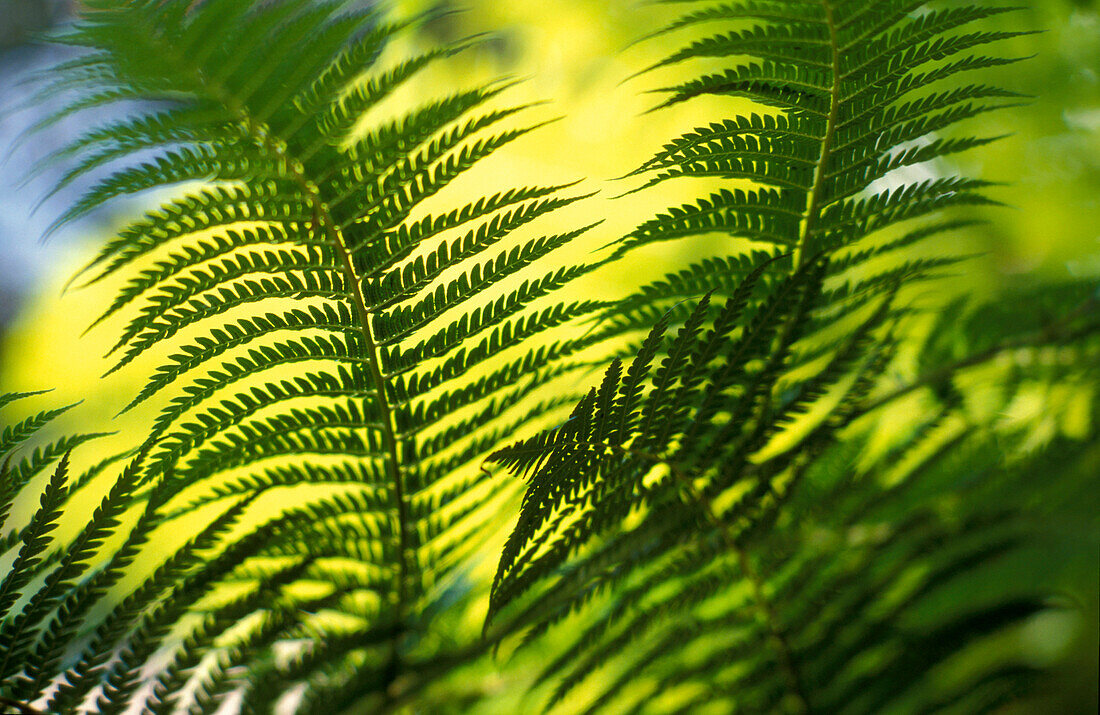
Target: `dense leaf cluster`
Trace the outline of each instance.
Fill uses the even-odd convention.
[[[731,2],[688,13],[655,35],[691,30],[696,38],[649,70],[703,58],[729,66],[662,89],[667,107],[705,94],[749,98],[760,112],[709,123],[673,140],[630,176],[649,176],[639,190],[682,177],[718,178],[731,186],[648,219],[616,245],[617,256],[660,242],[719,235],[714,252],[607,308],[600,326],[602,336],[641,335],[618,359],[562,425],[494,453],[493,459],[529,481],[517,526],[503,549],[488,616],[525,630],[529,641],[569,619],[580,632],[544,669],[539,679],[555,681],[549,700],[588,712],[878,712],[984,711],[1019,695],[1029,669],[1021,663],[997,663],[943,688],[931,681],[933,671],[986,636],[1042,611],[1044,594],[991,588],[979,572],[1023,540],[1017,503],[968,493],[974,476],[960,472],[938,489],[955,489],[965,507],[948,515],[928,492],[941,453],[891,474],[891,459],[921,448],[933,427],[965,413],[948,383],[958,365],[928,353],[928,381],[942,393],[935,419],[894,440],[889,458],[868,467],[849,444],[866,431],[867,415],[911,390],[880,393],[915,308],[904,289],[938,275],[962,257],[913,254],[922,241],[967,225],[956,218],[921,219],[954,207],[988,204],[981,181],[952,176],[907,183],[904,168],[987,143],[991,137],[943,137],[952,124],[1002,107],[1013,93],[969,80],[972,71],[1011,61],[971,53],[1019,33],[962,31],[969,24],[1007,10],[977,7],[927,9],[922,2],[825,2]],[[940,339],[986,328],[1016,346],[1071,341],[1096,329],[1095,299],[1079,286],[1065,290],[1062,306],[1078,306],[1071,324],[1033,326],[993,320],[936,327]],[[1007,491],[1030,465],[1010,464],[987,447],[987,462],[1009,473],[992,480]],[[942,603],[945,583],[988,590],[981,603]],[[977,363],[1009,348],[994,340],[969,358]],[[943,447],[947,451],[973,449],[986,435]],[[775,247],[748,254],[736,239]],[[1078,368],[1090,359],[1089,349],[1066,358]]]
[[[1000,405],[1032,383],[1068,380],[1095,390],[1100,322],[1089,286],[1048,288],[992,306],[952,305],[920,341],[909,334],[924,320],[910,288],[939,276],[962,256],[919,254],[921,242],[973,224],[967,208],[990,203],[981,181],[953,176],[909,182],[905,170],[993,140],[950,133],[955,124],[1017,101],[1013,93],[971,79],[976,71],[1012,61],[984,55],[987,45],[1022,34],[972,29],[1004,8],[930,8],[921,0],[751,0],[699,3],[658,33],[687,39],[652,70],[679,74],[661,107],[707,95],[751,99],[753,113],[717,119],[673,140],[630,175],[642,190],[686,176],[713,180],[713,193],[643,220],[594,265],[562,265],[559,250],[594,227],[521,241],[540,217],[586,198],[563,186],[510,187],[449,210],[434,208],[468,169],[537,127],[514,124],[525,107],[501,105],[505,82],[393,109],[421,71],[468,48],[470,40],[391,62],[386,47],[421,20],[392,24],[368,4],[335,0],[88,0],[80,20],[56,39],[79,50],[55,72],[48,92],[74,97],[67,112],[134,99],[142,109],[85,133],[55,158],[73,163],[65,183],[93,170],[106,174],[58,223],[124,195],[198,181],[123,228],[80,274],[87,282],[124,281],[97,324],[126,319],[113,350],[116,370],[161,354],[156,370],[123,410],[152,405],[152,425],[132,448],[70,479],[70,453],[96,434],[49,437],[63,410],[41,411],[0,434],[0,551],[13,559],[0,583],[0,703],[28,712],[273,712],[386,712],[429,701],[431,712],[457,712],[494,694],[469,684],[440,699],[459,670],[484,661],[494,648],[536,644],[546,654],[526,704],[569,712],[983,712],[1032,693],[1044,670],[1016,656],[986,657],[981,649],[1032,619],[1069,609],[1040,584],[992,588],[989,571],[1023,553],[1100,460],[1090,443],[1060,437],[1023,456],[1001,448],[1004,432],[970,410],[958,376],[973,367],[1007,361]],[[612,303],[559,298],[570,281],[661,242],[709,239],[709,253]],[[474,570],[520,482],[491,474],[492,461],[527,479],[518,519],[502,550],[481,639],[455,627],[483,593]],[[927,413],[882,441],[883,408],[922,394]],[[106,494],[75,533],[63,528],[79,494]],[[12,503],[35,493],[40,505],[24,524],[9,524]],[[901,355],[918,348],[916,377],[898,383]],[[1058,490],[1037,490],[1034,475],[1064,470]],[[588,391],[579,371],[609,362],[600,384]],[[1050,303],[1032,322],[1018,319],[1020,304]],[[565,422],[544,431],[547,416],[573,406]],[[708,73],[681,71],[701,59]]]

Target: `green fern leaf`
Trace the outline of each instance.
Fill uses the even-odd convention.
[[[202,181],[121,230],[79,274],[86,284],[121,275],[124,286],[94,325],[126,320],[113,349],[114,372],[150,355],[168,355],[123,411],[151,404],[158,412],[125,479],[127,499],[146,506],[130,538],[86,587],[73,581],[84,549],[57,564],[58,595],[71,591],[25,679],[27,694],[41,695],[44,674],[58,666],[55,647],[140,545],[200,507],[223,510],[217,528],[166,561],[103,621],[93,642],[118,658],[87,650],[67,673],[50,707],[75,707],[91,699],[101,712],[119,712],[142,703],[154,712],[216,709],[235,688],[240,667],[276,674],[265,663],[310,620],[284,602],[280,589],[299,580],[337,581],[348,563],[372,575],[326,603],[383,635],[375,663],[351,679],[369,689],[327,685],[327,669],[362,659],[358,650],[338,650],[299,676],[308,700],[385,698],[395,683],[421,672],[411,633],[424,633],[448,596],[436,588],[462,573],[496,521],[479,519],[515,492],[487,481],[478,464],[499,440],[543,419],[545,408],[566,403],[532,399],[536,389],[585,365],[567,360],[596,341],[553,337],[606,305],[593,301],[561,303],[552,294],[593,267],[562,264],[556,253],[592,227],[521,241],[518,230],[586,196],[563,194],[572,185],[513,188],[428,215],[421,209],[474,165],[541,126],[515,124],[529,106],[501,106],[507,81],[459,91],[380,120],[372,112],[429,67],[470,47],[477,38],[424,52],[387,67],[389,41],[415,22],[387,23],[375,9],[339,1],[285,0],[254,6],[224,0],[119,2],[96,0],[58,41],[86,49],[80,60],[62,64],[50,92],[83,91],[68,113],[126,98],[152,100],[138,115],[90,129],[50,160],[71,162],[62,185],[97,168],[109,172],[58,220],[58,226],[120,196]],[[217,611],[183,636],[171,661],[147,677],[142,669],[203,602],[270,558],[282,559],[267,591]],[[291,494],[304,507],[278,513],[241,539],[217,546],[242,509],[265,493]],[[264,626],[208,673],[203,654],[220,648],[229,626],[253,612]],[[145,676],[155,683],[148,701],[139,685]],[[376,605],[363,610],[361,592],[373,593]],[[250,698],[277,698],[276,693],[251,691]]]
[[[665,87],[665,107],[705,95],[744,97],[764,107],[751,115],[711,123],[673,140],[628,177],[650,177],[637,191],[682,177],[751,181],[656,215],[617,243],[616,257],[653,244],[708,235],[745,240],[743,253],[731,241],[604,310],[593,334],[616,345],[617,359],[561,425],[494,452],[490,459],[528,482],[518,521],[503,550],[490,597],[486,633],[492,643],[522,629],[521,646],[548,648],[536,686],[550,683],[542,707],[572,712],[926,712],[961,703],[965,712],[994,706],[1029,684],[1034,669],[992,665],[941,688],[931,674],[970,647],[1006,632],[1044,609],[1042,596],[994,588],[980,603],[944,605],[943,591],[981,582],[981,571],[1025,542],[1018,511],[995,499],[961,497],[958,514],[947,514],[933,495],[949,493],[955,483],[935,458],[963,450],[971,433],[948,442],[927,462],[888,476],[900,453],[926,446],[918,434],[868,469],[839,438],[855,439],[857,420],[905,392],[876,395],[913,307],[901,304],[899,291],[942,274],[962,256],[907,257],[883,264],[927,238],[974,222],[950,217],[894,228],[945,210],[996,203],[983,196],[984,182],[948,176],[907,184],[901,170],[993,141],[985,136],[942,137],[938,132],[1015,100],[1018,95],[984,85],[959,83],[963,74],[1010,62],[967,52],[1024,33],[964,31],[964,26],[1007,11],[1003,8],[928,9],[922,1],[749,1],[706,5],[656,32],[700,36],[645,71],[678,69],[697,59],[729,67]],[[1090,327],[1010,341],[1090,340]],[[945,402],[937,425],[959,415],[960,400]],[[1029,467],[990,457],[1021,480]],[[571,627],[541,638],[568,618]]]

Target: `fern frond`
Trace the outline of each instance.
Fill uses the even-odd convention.
[[[5,615],[5,621],[0,631],[0,637],[6,645],[5,654],[11,653],[8,649],[16,645],[13,639],[18,628],[18,617],[9,621],[6,617],[11,612],[22,594],[21,590],[30,582],[35,574],[34,570],[48,546],[50,539],[48,534],[56,528],[67,493],[66,482],[68,474],[68,457],[64,456],[59,463],[41,496],[39,506],[32,518],[29,526],[21,535],[19,551],[13,564],[0,585],[0,611]]]
[[[1031,458],[1016,463],[982,450],[983,477],[951,461],[952,455],[984,445],[974,430],[943,442],[934,433],[957,408],[952,405],[870,465],[857,466],[861,442],[835,443],[836,432],[864,413],[878,375],[893,355],[890,339],[873,339],[891,312],[884,302],[823,368],[760,403],[754,383],[776,384],[766,364],[749,373],[721,412],[707,410],[708,386],[695,384],[689,365],[709,364],[700,328],[708,312],[704,300],[670,341],[659,324],[627,370],[616,363],[561,427],[499,451],[492,457],[529,481],[520,521],[505,547],[490,606],[490,633],[527,629],[526,644],[570,617],[572,633],[538,679],[555,683],[545,707],[566,701],[586,712],[722,707],[759,710],[851,708],[858,712],[922,708],[972,696],[975,704],[1015,697],[1039,671],[996,665],[946,690],[930,685],[929,674],[953,657],[1051,607],[1036,590],[995,587],[982,575],[989,565],[1023,547],[1039,524],[1010,504],[983,495],[1034,475]],[[831,414],[799,442],[768,459],[747,459],[762,436],[854,375]],[[943,593],[979,584],[987,594],[977,603],[946,598]],[[701,404],[680,417],[677,398],[694,390]],[[925,451],[930,437],[941,446],[920,461],[905,460],[904,451]],[[1094,346],[1097,327],[1068,329]],[[1094,309],[1074,317],[1090,326]],[[700,428],[701,417],[710,414],[714,425]]]
[[[490,459],[528,482],[518,521],[504,546],[490,598],[485,630],[493,642],[522,629],[521,646],[549,648],[535,686],[547,685],[544,708],[586,712],[926,712],[950,702],[978,709],[995,706],[1027,686],[1035,670],[997,662],[976,667],[950,684],[934,683],[934,674],[965,652],[1004,634],[1047,608],[1042,593],[993,588],[978,602],[944,599],[943,592],[986,583],[983,570],[1027,541],[1026,511],[999,499],[964,495],[947,510],[942,502],[961,482],[944,459],[981,440],[968,430],[942,441],[925,462],[891,462],[930,447],[921,437],[961,418],[961,400],[944,400],[937,418],[868,467],[842,439],[862,439],[861,418],[904,393],[879,387],[914,309],[899,297],[905,289],[942,274],[962,256],[912,256],[909,249],[931,236],[970,224],[971,217],[912,222],[953,208],[986,205],[985,182],[946,175],[908,184],[902,170],[994,141],[988,137],[939,135],[957,123],[1017,100],[1015,93],[961,80],[967,73],[1011,62],[967,53],[1022,33],[967,31],[964,27],[1008,9],[969,7],[930,10],[923,1],[749,1],[703,4],[653,35],[704,33],[643,72],[684,68],[697,59],[723,68],[663,88],[667,106],[705,95],[744,97],[763,107],[745,117],[712,122],[674,140],[627,177],[650,177],[637,191],[684,176],[741,182],[647,220],[617,244],[616,257],[653,244],[707,235],[747,241],[744,253],[728,242],[608,308],[593,332],[599,340],[619,340],[618,359],[558,426],[494,452]],[[1078,318],[1074,328],[1030,335],[1007,344],[1090,343],[1096,331],[1090,318]],[[979,491],[1027,478],[1028,464],[985,454],[1011,477],[966,482]],[[975,352],[961,367],[989,359],[991,349]],[[934,373],[912,389],[952,380]],[[542,638],[568,619],[568,634]]]
[[[543,125],[518,123],[532,105],[502,106],[509,81],[462,89],[379,120],[377,111],[426,69],[474,45],[476,38],[426,51],[386,67],[388,44],[416,21],[389,23],[374,9],[341,1],[281,0],[270,3],[94,0],[59,41],[87,50],[80,60],[60,66],[53,92],[82,91],[69,113],[127,98],[153,100],[135,116],[89,129],[52,160],[72,162],[62,184],[98,168],[108,173],[58,219],[58,226],[120,196],[200,182],[125,227],[80,273],[86,284],[121,276],[123,287],[95,324],[100,329],[123,317],[111,373],[150,355],[168,355],[123,411],[153,403],[158,409],[125,492],[147,510],[98,583],[108,583],[138,544],[197,508],[230,508],[215,530],[167,561],[105,621],[94,641],[114,656],[85,652],[50,705],[73,708],[94,696],[96,709],[110,713],[143,703],[152,711],[218,707],[238,681],[232,668],[260,666],[301,623],[277,593],[300,579],[327,580],[337,560],[371,571],[379,606],[354,615],[350,599],[334,596],[330,607],[369,621],[369,629],[384,634],[384,664],[361,670],[381,695],[420,666],[406,634],[430,627],[425,614],[445,611],[436,585],[464,570],[497,521],[482,518],[515,491],[485,481],[478,464],[501,438],[545,418],[534,390],[575,368],[564,362],[592,340],[553,341],[553,335],[606,306],[594,301],[560,302],[552,294],[592,268],[554,259],[591,227],[535,238],[518,238],[536,220],[588,196],[565,194],[572,185],[511,188],[429,215],[422,210],[476,164]],[[230,587],[237,569],[256,568],[263,558],[287,559],[267,591],[221,612],[207,612],[158,676],[148,702],[140,689],[142,668],[211,593]],[[285,511],[214,555],[212,546],[260,495],[278,490],[315,506]],[[212,672],[201,654],[220,645],[229,625],[253,611],[263,626]],[[40,694],[41,674],[57,666],[53,645],[44,645],[26,688]],[[88,597],[73,596],[73,618],[100,587],[91,585]],[[438,426],[453,414],[461,433]],[[326,678],[322,664],[302,678]],[[199,568],[203,552],[214,561]]]

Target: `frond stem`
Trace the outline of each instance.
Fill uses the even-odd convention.
[[[803,713],[811,712],[809,699],[796,667],[791,646],[781,627],[773,606],[765,593],[764,584],[752,563],[747,552],[729,532],[727,525],[719,519],[708,496],[698,491],[692,482],[685,482],[685,489],[702,506],[709,521],[718,529],[725,544],[736,556],[740,570],[751,586],[755,603],[773,642],[799,711]],[[840,48],[832,0],[821,0],[829,35],[831,83],[829,92],[830,104],[819,156],[814,172],[814,178],[807,200],[805,216],[794,252],[793,268],[797,273],[807,262],[807,255],[816,258],[809,245],[821,207],[827,176],[827,170],[839,115],[841,81],[840,64]],[[781,345],[795,328],[795,321],[790,321],[785,327]]]
[[[797,702],[799,713],[810,713],[809,700],[794,661],[792,648],[780,625],[774,609],[764,590],[764,584],[750,560],[747,552],[730,532],[728,526],[718,517],[717,512],[708,496],[697,489],[693,481],[680,465],[669,458],[626,446],[578,441],[579,445],[603,449],[667,466],[674,479],[681,484],[685,491],[703,511],[706,518],[718,532],[727,548],[736,556],[740,570],[751,585],[754,601],[778,653],[783,670]]]
[[[1070,342],[1100,331],[1100,321],[1094,321],[1072,330],[1063,332],[1060,325],[1051,326],[1041,332],[1017,339],[1009,340],[921,375],[913,381],[899,387],[863,406],[855,416],[862,416],[874,411],[923,387],[935,385],[954,376],[957,372],[989,362],[1010,351],[1037,348],[1056,343]]]
[[[803,265],[811,237],[820,211],[827,174],[827,167],[831,154],[839,114],[841,77],[840,68],[840,49],[832,0],[822,0],[826,23],[829,33],[829,44],[831,51],[831,68],[830,107],[826,120],[825,133],[821,140],[821,151],[815,168],[813,184],[808,197],[805,213],[796,249],[794,263],[796,270]]]
[[[686,492],[702,509],[706,518],[719,533],[725,546],[736,556],[740,570],[751,586],[754,602],[777,652],[783,670],[800,713],[811,713],[809,699],[798,672],[793,655],[793,650],[780,624],[778,617],[770,600],[765,592],[764,583],[752,563],[747,552],[730,532],[727,524],[719,518],[710,498],[695,487],[694,483],[681,472],[679,476]]]
[[[351,295],[362,326],[361,334],[369,356],[368,365],[372,382],[377,396],[379,409],[383,416],[382,435],[387,453],[386,466],[389,478],[394,486],[394,497],[398,513],[399,578],[398,587],[398,621],[403,618],[407,599],[406,586],[409,571],[407,557],[407,531],[408,517],[397,443],[397,432],[393,418],[393,409],[389,403],[386,381],[381,371],[380,353],[371,328],[371,318],[362,289],[362,282],[355,269],[351,254],[347,247],[345,237],[325,210],[315,193],[311,199],[318,199],[315,204],[319,219],[326,233],[333,232],[338,255],[352,288]]]
[[[254,117],[247,107],[228,90],[181,56],[169,43],[162,42],[162,50],[184,74],[189,74],[212,99],[226,107],[240,121],[247,136],[261,148],[285,163],[287,176],[302,190],[313,211],[312,223],[315,230],[320,229],[333,244],[351,289],[349,297],[353,303],[361,324],[361,333],[369,358],[370,375],[383,417],[383,439],[387,452],[386,469],[394,487],[394,497],[398,514],[399,581],[397,585],[397,613],[399,622],[403,620],[407,604],[407,585],[409,569],[407,555],[407,531],[408,517],[393,411],[389,403],[385,380],[380,369],[380,354],[372,332],[370,315],[362,289],[361,277],[357,273],[342,230],[332,217],[320,195],[318,186],[305,175],[304,162],[289,153],[287,143],[279,137],[274,137],[265,124]],[[151,36],[157,37],[155,28],[150,28]]]

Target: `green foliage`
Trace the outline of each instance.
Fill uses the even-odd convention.
[[[968,82],[966,73],[1008,61],[967,53],[1015,33],[959,32],[959,28],[1005,9],[961,8],[915,12],[924,2],[742,2],[691,12],[657,34],[724,22],[731,30],[693,41],[650,69],[701,58],[727,61],[732,67],[666,87],[663,107],[706,94],[750,98],[762,112],[715,122],[673,140],[632,174],[651,176],[639,190],[682,176],[750,180],[759,188],[728,188],[645,221],[617,245],[618,256],[656,242],[715,235],[776,245],[774,250],[733,254],[730,242],[712,241],[718,252],[638,291],[605,311],[599,333],[606,337],[650,331],[622,355],[634,354],[625,371],[618,359],[562,425],[494,452],[492,459],[529,481],[518,523],[504,548],[491,596],[488,620],[526,631],[525,644],[567,621],[571,635],[539,677],[555,684],[543,706],[590,712],[877,712],[985,711],[1026,692],[1033,668],[1010,659],[975,668],[943,685],[938,670],[1047,608],[1042,592],[996,588],[983,570],[1025,544],[1022,506],[997,494],[1018,489],[1043,458],[1092,459],[1074,449],[1017,462],[988,444],[988,428],[958,438],[899,474],[895,460],[924,448],[932,428],[965,417],[954,377],[965,368],[1022,348],[1065,343],[1080,345],[1065,357],[1066,370],[1094,378],[1096,299],[1080,286],[1041,292],[1059,306],[1031,327],[1013,319],[1025,302],[1008,301],[999,322],[983,308],[969,324],[937,324],[935,339],[973,345],[964,360],[927,345],[919,382],[893,392],[880,387],[918,306],[899,300],[900,291],[939,274],[959,257],[903,257],[919,242],[965,224],[957,219],[926,220],[913,228],[894,228],[953,207],[987,204],[982,182],[953,176],[907,184],[901,169],[988,142],[990,137],[941,138],[952,124],[1001,107],[1012,92]],[[868,438],[868,413],[926,386],[943,399],[936,418],[893,441],[887,457],[868,465],[858,445]],[[941,464],[980,448],[985,480]],[[969,587],[986,591],[978,603],[945,602],[944,592]],[[1029,372],[1025,369],[1003,383],[1009,396]]]
[[[532,348],[543,334],[603,307],[599,302],[547,302],[543,299],[589,269],[555,262],[552,254],[586,229],[517,243],[513,232],[580,198],[561,186],[510,188],[441,214],[425,214],[421,206],[478,162],[536,127],[496,129],[526,107],[495,107],[507,83],[468,89],[385,118],[394,95],[431,64],[464,50],[469,42],[434,50],[385,67],[382,53],[403,27],[356,3],[291,0],[260,5],[224,0],[154,2],[91,2],[79,23],[56,39],[84,51],[59,69],[48,93],[80,89],[68,112],[119,100],[144,100],[143,110],[87,132],[56,158],[75,164],[63,183],[103,166],[110,170],[58,223],[65,223],[118,196],[199,180],[205,187],[167,202],[123,229],[82,272],[89,284],[122,275],[128,279],[101,319],[130,315],[114,349],[118,370],[154,348],[172,350],[127,409],[168,396],[110,503],[144,503],[143,513],[96,583],[75,584],[76,568],[104,538],[98,529],[74,544],[43,599],[21,619],[43,618],[61,595],[70,591],[72,625],[134,559],[135,549],[205,506],[220,509],[205,531],[160,565],[108,615],[49,701],[49,710],[67,711],[94,697],[101,712],[121,711],[147,697],[138,691],[145,678],[157,679],[151,709],[206,709],[242,685],[241,666],[268,673],[271,687],[247,689],[244,708],[264,710],[299,683],[309,684],[303,697],[339,709],[361,700],[376,708],[415,683],[432,651],[415,652],[443,604],[463,597],[468,558],[496,522],[485,517],[509,495],[477,469],[496,438],[542,416],[539,410],[509,411],[545,382],[570,370],[556,363],[585,344],[576,340]],[[10,694],[24,703],[41,698],[73,633],[52,629],[39,634],[41,658],[21,663],[13,651]],[[306,637],[313,643],[285,668],[272,658],[277,645]],[[226,605],[203,606],[229,586],[255,582],[259,589]],[[283,492],[299,506],[277,512],[246,506]],[[291,594],[299,581],[327,583],[328,594],[303,600]],[[168,647],[175,658],[153,676],[142,669]],[[104,511],[103,523],[117,527],[117,514]],[[234,632],[243,619],[256,629]],[[213,671],[205,656],[220,653]],[[250,521],[245,535],[229,532]]]
[[[140,472],[134,462],[110,488],[79,533],[60,542],[50,533],[59,527],[71,508],[72,495],[102,472],[113,460],[96,465],[75,480],[69,480],[69,460],[73,446],[96,435],[63,438],[36,448],[19,462],[12,462],[17,449],[24,448],[68,408],[39,413],[5,430],[0,502],[0,521],[7,517],[13,502],[23,491],[31,489],[38,474],[50,473],[39,500],[39,506],[27,523],[4,534],[3,551],[18,547],[17,554],[0,587],[0,639],[4,646],[0,667],[5,689],[18,702],[31,702],[48,686],[64,653],[80,634],[90,610],[124,574],[136,553],[135,533],[122,548],[112,552],[104,545],[119,529],[123,514],[131,508]],[[25,393],[3,395],[0,405],[31,396]],[[62,454],[55,468],[48,468],[58,452]]]
[[[675,79],[661,108],[707,94],[753,100],[755,113],[715,121],[674,139],[628,177],[643,189],[684,176],[721,181],[718,191],[645,220],[594,265],[563,265],[558,251],[594,226],[523,241],[516,234],[543,216],[586,198],[563,186],[511,187],[453,208],[436,208],[469,168],[537,127],[513,124],[526,107],[500,106],[507,82],[461,90],[411,109],[397,104],[422,71],[467,49],[472,39],[389,63],[391,41],[422,20],[391,24],[368,4],[335,0],[88,1],[80,21],[56,39],[78,49],[45,91],[75,97],[64,114],[122,100],[142,102],[130,116],[89,130],[54,158],[72,165],[62,184],[93,171],[107,174],[57,224],[125,195],[175,187],[173,196],[120,231],[79,275],[88,283],[123,282],[97,326],[127,318],[112,352],[116,370],[156,358],[156,370],[122,410],[155,409],[149,431],[129,450],[68,480],[69,453],[96,434],[48,439],[41,432],[66,410],[42,411],[0,434],[0,541],[13,562],[0,584],[0,702],[21,710],[121,712],[389,712],[411,706],[498,647],[535,644],[546,654],[530,694],[529,707],[594,712],[981,712],[1033,694],[1046,671],[997,645],[1037,619],[1070,611],[1042,581],[997,585],[997,570],[1021,560],[1096,470],[1095,446],[1059,435],[1023,451],[1002,446],[1031,436],[974,408],[966,393],[966,371],[1005,362],[995,413],[1038,383],[1097,385],[1097,293],[1087,285],[1050,287],[926,316],[912,291],[964,258],[918,253],[923,242],[976,222],[969,209],[990,204],[981,181],[952,176],[907,182],[905,170],[993,140],[947,134],[956,124],[1018,101],[1017,94],[971,81],[974,72],[1012,61],[976,53],[1017,33],[970,29],[1005,8],[928,9],[920,0],[763,0],[701,5],[656,34],[683,33],[685,46],[649,69],[665,72],[702,59],[709,73]],[[661,242],[712,239],[693,262],[613,303],[560,300],[558,291],[585,273]],[[487,457],[529,481],[491,588],[484,638],[469,638],[453,625],[479,606],[478,563],[520,486],[487,470]],[[896,434],[884,409],[917,396],[929,404]],[[81,494],[106,494],[74,533],[58,535]],[[35,495],[41,506],[18,528],[7,523],[13,501]],[[455,686],[465,696],[426,705],[446,713],[493,694]],[[610,368],[589,392],[578,375],[610,353]],[[1038,489],[1034,475],[1066,470],[1059,493]],[[568,420],[542,432],[548,413],[575,404]],[[1095,439],[1095,399],[1083,432]],[[915,376],[899,379],[914,350]]]

